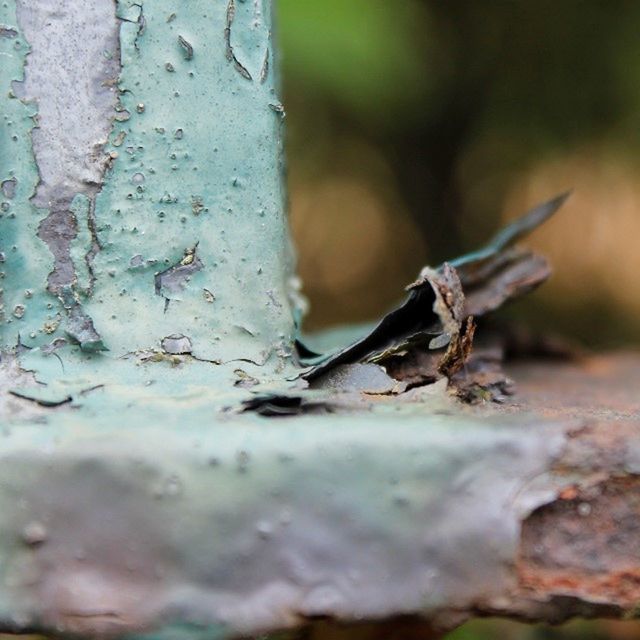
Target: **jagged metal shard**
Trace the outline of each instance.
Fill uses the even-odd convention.
[[[530,252],[512,246],[551,217],[569,197],[570,192],[566,192],[536,207],[501,230],[483,248],[445,263],[436,269],[425,268],[417,281],[408,287],[409,294],[400,306],[385,315],[370,333],[343,349],[314,362],[314,366],[301,377],[312,381],[339,365],[364,361],[377,362],[407,350],[415,345],[428,344],[432,349],[448,345],[451,337],[447,322],[447,313],[443,312],[441,302],[444,280],[453,281],[458,280],[462,288],[459,292],[457,285],[450,284],[445,296],[453,297],[450,307],[464,302],[463,317],[458,318],[460,326],[463,318],[483,315],[494,310],[509,300],[529,292],[547,279],[550,270],[545,259]]]

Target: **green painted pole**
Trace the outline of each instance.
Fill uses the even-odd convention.
[[[204,360],[222,361],[241,357],[261,363],[285,358],[292,340],[294,317],[289,291],[292,273],[283,176],[283,108],[280,101],[270,0],[194,0],[184,4],[171,0],[68,3],[63,0],[9,0],[0,6],[0,101],[3,118],[0,136],[2,290],[2,349],[46,347],[58,338],[80,346],[84,352],[101,352],[104,363],[132,352],[160,348],[166,336],[181,335],[180,342],[164,342]]]

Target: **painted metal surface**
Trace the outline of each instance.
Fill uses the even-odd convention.
[[[4,281],[3,347],[41,347],[64,335],[87,351],[105,351],[105,363],[134,350],[159,348],[163,338],[176,333],[189,337],[195,356],[213,361],[242,357],[261,362],[286,358],[293,331],[293,313],[288,294],[291,258],[285,215],[281,157],[283,116],[275,73],[270,2],[193,2],[182,8],[169,1],[68,3],[58,0],[4,2],[0,19],[10,37],[1,37],[4,126],[0,177],[5,185],[0,223]],[[174,275],[158,287],[157,275]]]
[[[81,363],[65,357],[66,379],[40,389],[47,406],[22,399],[35,413],[4,419],[0,447],[0,629],[126,637],[234,638],[305,626],[320,618],[346,624],[393,619],[428,620],[449,628],[475,612],[560,621],[571,615],[630,615],[638,600],[637,582],[628,582],[637,570],[637,480],[640,461],[637,439],[640,409],[635,388],[640,362],[637,356],[595,359],[566,365],[519,367],[517,376],[523,383],[518,402],[496,409],[463,407],[445,392],[444,384],[412,389],[398,397],[354,390],[332,393],[332,414],[265,419],[254,412],[239,412],[240,401],[267,385],[250,382],[260,366],[241,375],[182,354],[137,361],[137,371],[148,384],[136,386],[126,379],[129,366],[111,367],[111,380],[96,388],[102,366],[91,372],[91,353]],[[22,363],[28,368],[60,369],[57,359],[31,351]],[[204,370],[219,371],[217,385],[202,384]],[[579,554],[572,542],[577,531],[591,553]],[[522,414],[522,409],[546,411],[553,422]]]
[[[522,519],[554,495],[547,471],[566,440],[562,428],[526,421],[465,417],[438,394],[417,404],[392,405],[361,413],[269,420],[250,415],[213,417],[206,393],[169,401],[147,398],[127,411],[125,425],[110,411],[93,414],[90,394],[76,411],[57,412],[47,420],[46,436],[40,426],[22,426],[3,436],[0,472],[0,568],[0,626],[85,634],[146,635],[186,624],[192,636],[207,631],[210,637],[237,637],[299,626],[318,615],[347,623],[406,615],[430,616],[445,609],[469,607],[481,598],[487,604],[510,588]]]

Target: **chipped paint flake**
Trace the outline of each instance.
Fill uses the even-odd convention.
[[[161,345],[165,353],[173,355],[183,355],[192,353],[192,344],[190,338],[181,334],[173,334],[162,339]]]

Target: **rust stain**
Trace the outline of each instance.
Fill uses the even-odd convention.
[[[640,599],[640,475],[622,476],[609,476],[601,482],[585,488],[573,487],[562,492],[557,500],[536,510],[523,523],[520,554],[517,571],[520,588],[529,599],[545,599],[556,596],[570,596],[593,602],[614,602],[621,607],[632,609]]]
[[[640,424],[640,396],[637,385],[630,382],[640,380],[640,359],[636,353],[589,357],[566,363],[557,363],[551,368],[548,362],[530,362],[508,367],[508,373],[517,382],[518,394],[511,408],[519,410],[531,410],[555,418],[567,417],[595,421],[630,421]]]

